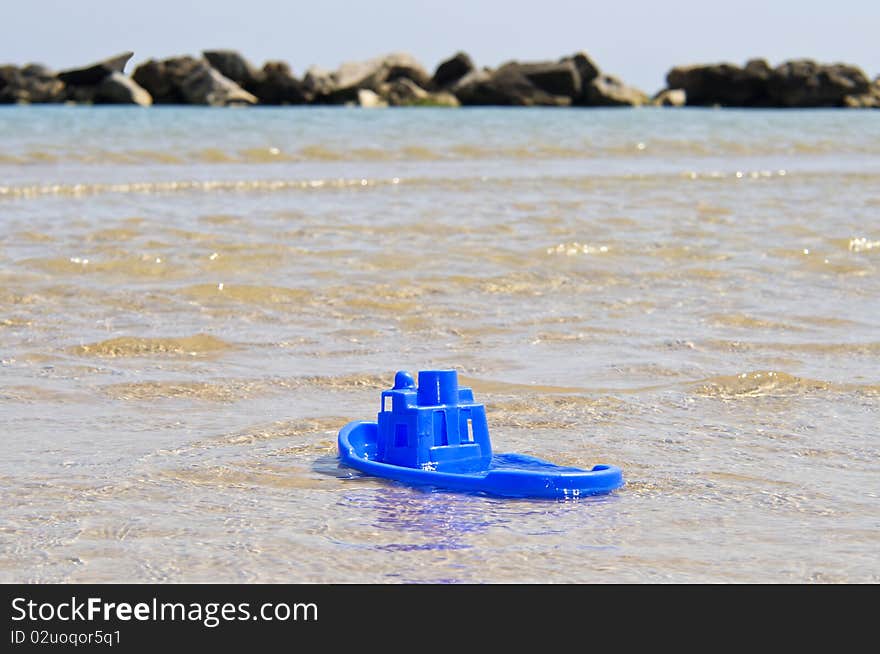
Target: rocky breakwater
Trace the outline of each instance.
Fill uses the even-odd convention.
[[[842,63],[825,64],[807,59],[785,61],[774,68],[764,59],[752,59],[743,66],[729,63],[721,63],[675,67],[666,76],[667,88],[656,96],[681,93],[685,104],[693,106],[752,107],[803,108],[826,107],[880,108],[880,78],[873,81],[858,67]]]
[[[207,50],[199,57],[186,55],[142,62],[128,78],[123,71],[133,53],[127,52],[84,67],[55,73],[40,65],[0,67],[0,103],[68,103],[169,104],[224,106],[247,105],[347,104],[365,107],[490,105],[505,106],[635,106],[648,103],[648,96],[611,75],[603,74],[586,53],[578,53],[556,61],[508,62],[496,68],[477,68],[467,53],[459,52],[439,64],[432,75],[409,53],[393,53],[365,61],[345,63],[331,71],[311,66],[300,80],[284,61],[268,61],[259,69],[235,50]]]
[[[408,106],[477,106],[628,107],[649,104],[658,106],[793,107],[835,107],[880,108],[880,77],[872,82],[859,67],[846,64],[823,64],[810,60],[787,61],[774,68],[762,59],[751,60],[743,66],[727,63],[675,67],[667,74],[667,87],[652,97],[601,70],[585,51],[550,61],[509,61],[495,68],[477,67],[467,54],[460,51],[438,65],[432,75],[409,53],[393,53],[364,61],[345,63],[331,71],[311,66],[300,79],[284,61],[267,61],[260,69],[234,50],[205,50],[200,57],[187,55],[140,63],[130,77],[123,72],[133,53],[126,52],[80,68],[54,72],[39,64],[0,66],[0,103],[169,104],[220,106],[251,105],[353,105],[365,107]]]

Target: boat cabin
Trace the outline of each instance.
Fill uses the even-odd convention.
[[[458,386],[457,372],[453,370],[428,370],[419,372],[417,387],[411,374],[405,371],[396,372],[394,388],[381,393],[382,408],[378,415],[377,460],[388,464],[429,470],[462,472],[488,469],[492,454],[484,405],[474,402],[472,389]]]

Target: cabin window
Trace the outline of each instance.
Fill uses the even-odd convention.
[[[383,396],[382,399],[382,411],[388,411],[389,409],[388,404],[389,396]]]
[[[446,417],[445,411],[434,411],[433,419],[434,437],[436,446],[445,446],[449,444],[448,439]]]
[[[395,429],[394,446],[399,448],[402,447],[407,447],[408,443],[408,430],[406,424],[395,424]]]
[[[471,414],[470,410],[461,410],[459,420],[460,443],[464,444],[473,442],[473,432]]]

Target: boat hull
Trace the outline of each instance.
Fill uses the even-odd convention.
[[[412,484],[452,490],[510,497],[531,497],[560,499],[608,493],[622,486],[624,482],[621,469],[608,465],[598,465],[589,470],[561,466],[530,456],[510,453],[494,455],[488,469],[475,472],[448,472],[392,465],[375,460],[377,449],[378,426],[375,422],[358,421],[347,424],[338,434],[339,457],[342,463],[366,474]]]

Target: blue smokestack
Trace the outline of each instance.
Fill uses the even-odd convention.
[[[452,405],[457,405],[459,400],[459,392],[457,374],[456,370],[428,370],[418,372],[418,380],[417,403],[421,406]]]

